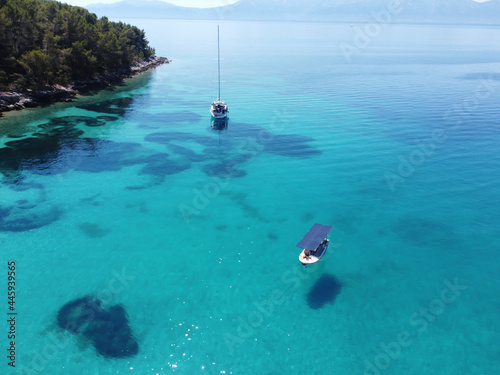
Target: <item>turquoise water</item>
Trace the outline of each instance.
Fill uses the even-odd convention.
[[[222,97],[230,106],[230,124],[222,132],[211,129],[209,105],[216,97],[216,22],[129,20],[145,30],[158,55],[171,57],[172,63],[129,81],[125,85],[68,103],[10,114],[0,120],[0,161],[1,181],[0,234],[2,270],[9,259],[17,262],[16,372],[2,362],[2,374],[301,374],[497,374],[500,368],[499,319],[500,178],[499,169],[500,29],[476,27],[388,25],[364,45],[355,45],[356,28],[341,24],[221,22]],[[106,358],[82,335],[74,335],[57,327],[57,313],[64,304],[87,295],[101,299],[104,308],[122,304],[140,351],[128,358]],[[315,222],[334,226],[327,258],[307,269],[299,264],[296,244]],[[341,45],[355,46],[357,52],[345,57]],[[7,348],[7,335],[2,335],[2,345]]]

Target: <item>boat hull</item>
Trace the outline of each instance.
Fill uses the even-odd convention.
[[[219,100],[218,100],[213,103],[212,104],[210,108],[210,112],[213,118],[216,119],[223,119],[227,117],[229,111],[228,108],[227,104]]]
[[[227,117],[227,113],[218,113],[211,110],[211,114],[214,119],[223,119]]]
[[[214,118],[225,118],[229,112],[229,108],[228,105],[218,98],[217,99],[217,100],[213,102],[211,106],[210,107],[210,112]]]
[[[316,263],[320,261],[326,252],[326,251],[327,250],[329,243],[328,239],[327,242],[319,249],[308,257],[305,256],[305,249],[301,252],[299,256],[299,260],[303,265],[307,265]]]
[[[320,258],[313,256],[309,256],[309,258],[306,258],[306,257],[303,250],[299,256],[299,261],[304,265],[313,264],[318,262],[322,258]]]

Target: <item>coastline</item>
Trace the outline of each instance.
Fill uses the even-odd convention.
[[[168,58],[155,56],[148,59],[138,62],[133,65],[88,81],[79,81],[67,86],[57,85],[47,86],[40,90],[29,90],[0,92],[0,118],[4,112],[26,109],[57,102],[67,102],[71,101],[79,94],[94,90],[99,90],[103,89],[140,74],[153,69],[161,65],[172,62]]]

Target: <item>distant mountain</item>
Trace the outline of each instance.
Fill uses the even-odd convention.
[[[240,0],[236,3],[222,7],[205,9],[180,7],[159,1],[125,0],[114,4],[95,4],[85,7],[99,16],[106,16],[110,18],[154,18],[177,19],[263,20],[365,22],[373,21],[376,14],[384,14],[391,12],[391,22],[434,23],[490,24],[500,25],[500,0],[492,0],[481,3],[471,0],[308,0]]]

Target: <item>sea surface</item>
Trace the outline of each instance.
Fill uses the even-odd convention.
[[[125,20],[144,29],[157,54],[173,61],[110,90],[51,106],[7,114],[0,121],[0,243],[2,290],[1,374],[315,374],[496,375],[500,373],[500,57],[499,27],[356,24],[241,22],[220,21],[222,99],[230,106],[230,119],[225,129],[212,128],[209,106],[217,97],[217,21]],[[321,262],[306,268],[299,264],[297,244],[314,223],[332,225],[329,250]],[[16,283],[15,370],[8,363],[7,261],[15,261]],[[84,297],[92,298],[76,309],[66,304]],[[77,328],[64,327],[64,319],[76,322]]]

